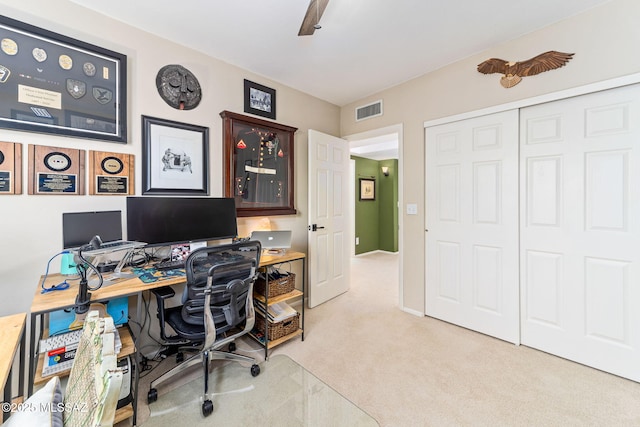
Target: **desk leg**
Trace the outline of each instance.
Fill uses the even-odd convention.
[[[265,312],[265,316],[264,323],[265,324],[264,331],[264,347],[265,361],[269,360],[268,359],[268,346],[269,342],[268,331],[269,327],[268,322],[269,322],[268,318]],[[268,303],[269,297],[268,299],[269,291],[269,276],[268,265],[265,269],[265,309],[267,312],[269,307]]]
[[[24,396],[24,376],[25,359],[26,351],[26,333],[23,333],[21,338],[20,345],[19,368],[19,388],[18,390],[19,396]]]
[[[305,298],[306,294],[305,290],[306,282],[306,273],[305,269],[306,263],[306,258],[303,258],[302,261],[302,299],[301,303],[302,309],[301,308],[302,314],[301,326],[302,330],[301,341],[304,341],[305,325],[304,327],[305,319]]]
[[[140,358],[137,346],[138,339],[142,333],[142,325],[141,321],[142,315],[142,292],[138,292],[136,306],[136,319],[140,328],[137,335],[134,339],[134,358],[133,356],[134,364],[133,368],[134,373],[132,394],[133,400],[133,410],[132,425],[135,427],[137,424],[137,416],[140,372]]]
[[[13,377],[12,373],[12,369],[11,369],[8,376],[7,381],[4,388],[4,403],[12,403],[12,381]],[[9,417],[12,411],[8,410],[6,412],[3,408],[2,414],[3,412],[2,422],[6,421]],[[8,407],[11,408],[11,406]]]
[[[35,370],[37,366],[37,362],[38,352],[37,348],[38,346],[38,339],[36,336],[36,323],[38,318],[40,317],[40,322],[42,322],[42,315],[34,314],[32,312],[30,319],[29,349],[29,374],[28,389],[27,394],[25,398],[32,395],[33,391],[33,387],[35,376]]]

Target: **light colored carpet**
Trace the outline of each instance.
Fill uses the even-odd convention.
[[[375,253],[352,260],[351,291],[307,312],[305,342],[296,341],[275,348],[273,354],[283,353],[288,355],[375,418],[382,427],[447,426],[640,426],[640,384],[593,369],[523,346],[517,346],[431,318],[424,318],[401,312],[398,307],[398,273],[397,254]]]
[[[640,426],[640,384],[574,363],[524,346],[517,346],[431,318],[423,318],[402,312],[398,307],[398,275],[397,254],[374,253],[354,258],[352,265],[350,291],[322,305],[305,311],[305,342],[295,339],[273,349],[270,353],[270,360],[279,354],[287,355],[377,420],[381,427],[462,426]],[[259,357],[263,356],[252,340],[238,346]],[[145,420],[147,388],[141,384],[141,420]],[[263,426],[283,427],[278,424],[259,423]],[[145,426],[159,425],[150,420]],[[340,420],[335,420],[335,426],[341,426]]]

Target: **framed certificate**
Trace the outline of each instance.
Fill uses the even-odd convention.
[[[112,141],[123,143],[127,142],[126,109],[126,56],[115,52],[5,17],[0,15],[0,127],[21,130]]]

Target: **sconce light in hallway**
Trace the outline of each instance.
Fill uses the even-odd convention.
[[[389,176],[389,167],[387,166],[382,166],[381,168],[384,175],[385,176]]]

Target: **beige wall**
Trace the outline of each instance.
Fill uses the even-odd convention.
[[[450,65],[390,89],[381,92],[343,107],[341,113],[341,135],[351,135],[397,124],[403,124],[403,205],[401,209],[403,218],[402,245],[404,286],[402,303],[407,310],[424,312],[424,282],[425,236],[424,129],[424,121],[476,110],[630,74],[640,72],[640,57],[637,53],[640,42],[640,3],[636,0],[615,0],[604,5]],[[499,75],[483,75],[476,71],[476,65],[492,56],[509,60],[524,60],[549,50],[556,50],[575,53],[574,59],[563,68],[523,79],[519,85],[505,90],[499,83]],[[353,108],[381,98],[384,103],[384,116],[355,123]],[[410,203],[418,204],[418,215],[406,215],[405,206]],[[418,52],[426,56],[430,52]]]
[[[333,135],[350,135],[397,124],[403,124],[403,204],[417,203],[420,215],[407,216],[402,206],[402,241],[404,289],[403,304],[407,309],[422,313],[424,305],[424,121],[487,107],[629,74],[640,71],[640,55],[636,54],[640,41],[640,3],[635,0],[618,0],[469,58],[346,106],[342,109],[238,68],[96,14],[65,0],[0,0],[3,15],[126,54],[129,60],[128,97],[129,141],[126,145],[12,131],[0,130],[0,140],[24,143],[24,178],[26,182],[26,144],[35,144],[136,154],[136,194],[140,195],[141,114],[210,127],[210,187],[212,196],[222,196],[221,161],[222,145],[220,111],[227,110],[243,113],[243,79],[247,78],[277,89],[278,122],[300,128],[296,134],[296,179],[295,204],[299,214],[294,216],[272,217],[273,227],[294,229],[294,249],[306,250],[307,200],[307,130],[311,128]],[[69,211],[124,209],[124,197],[70,196],[30,196],[24,195],[0,197],[0,285],[5,296],[0,303],[0,315],[28,310],[39,278],[44,272],[48,260],[61,249],[61,213]],[[523,60],[550,49],[575,52],[575,58],[562,69],[527,78],[517,86],[508,90],[500,87],[498,74],[488,76],[477,73],[475,65],[490,57]],[[189,68],[198,78],[203,88],[203,101],[194,111],[176,111],[159,99],[155,86],[155,76],[160,67],[169,63],[177,63]],[[359,123],[353,121],[353,107],[381,98],[384,102],[384,116]],[[52,271],[59,271],[59,258],[52,262]],[[240,231],[248,228],[246,220],[240,220]]]
[[[136,155],[136,194],[141,195],[141,115],[145,115],[208,127],[210,131],[210,195],[222,197],[222,134],[220,113],[223,109],[243,114],[243,79],[247,78],[275,89],[277,93],[277,122],[298,128],[295,139],[295,204],[297,215],[272,217],[274,228],[290,228],[294,230],[294,249],[306,251],[307,201],[307,130],[311,128],[334,135],[339,134],[339,108],[333,105],[189,49],[96,14],[65,0],[0,0],[3,15],[52,31],[126,54],[128,58],[128,144],[122,144],[4,130],[0,130],[0,141],[22,142],[24,157],[24,179],[26,184],[27,144],[31,144],[130,153]],[[29,310],[40,277],[45,271],[48,260],[62,249],[61,212],[114,209],[125,210],[125,198],[106,196],[35,196],[24,195],[0,196],[0,285],[3,297],[0,301],[0,316]],[[159,69],[166,64],[180,64],[191,70],[199,80],[203,90],[203,98],[196,110],[178,111],[168,106],[158,95],[155,84],[155,77]],[[60,257],[51,262],[51,272],[59,271]],[[240,220],[240,230],[246,230],[245,220]]]

